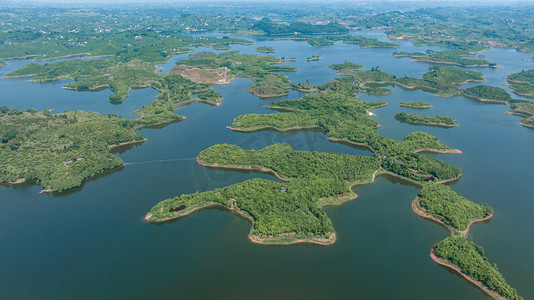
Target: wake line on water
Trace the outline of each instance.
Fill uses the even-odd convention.
[[[192,158],[179,158],[175,159],[157,160],[148,161],[138,162],[124,163],[123,166],[134,165],[144,164],[155,163],[159,163],[177,161],[183,161],[192,160],[196,160],[196,157]]]

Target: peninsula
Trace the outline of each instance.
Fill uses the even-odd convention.
[[[514,93],[518,95],[527,97],[534,98],[534,69],[530,69],[528,70],[524,70],[520,72],[511,74],[507,76],[507,80],[510,88],[514,91]]]

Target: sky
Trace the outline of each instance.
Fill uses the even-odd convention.
[[[210,2],[216,3],[233,2],[309,2],[320,3],[351,2],[355,3],[362,2],[372,3],[377,2],[414,2],[451,3],[474,4],[473,0],[398,0],[377,1],[369,0],[338,0],[334,1],[322,0],[252,0],[111,0],[76,0],[74,3],[110,3],[108,4],[117,3],[151,3],[155,2],[160,3],[187,3]],[[5,1],[5,3],[57,3],[74,4],[72,0],[0,0],[0,3]],[[474,2],[501,3],[505,4],[514,2],[515,3],[534,3],[534,0],[477,0]]]

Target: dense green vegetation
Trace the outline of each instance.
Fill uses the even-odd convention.
[[[343,63],[330,65],[329,68],[331,68],[336,71],[339,75],[348,76],[354,75],[356,71],[360,71],[364,69],[364,67],[358,64],[357,64],[350,62],[346,62],[346,61]]]
[[[349,192],[347,185],[340,181],[328,178],[321,178],[304,180],[301,179],[283,183],[262,179],[252,179],[223,188],[201,193],[183,195],[162,201],[152,208],[148,220],[152,222],[159,222],[178,217],[191,211],[212,204],[219,204],[235,210],[239,213],[247,217],[254,223],[249,236],[256,236],[262,239],[272,238],[272,243],[280,244],[294,242],[300,239],[310,242],[317,242],[325,239],[324,243],[333,242],[332,233],[334,232],[331,220],[327,216],[321,208],[319,199]],[[170,210],[178,208],[183,205],[186,209],[176,212]]]
[[[530,102],[526,103],[527,102],[519,102],[517,103],[510,103],[508,104],[512,110],[511,111],[512,114],[520,116],[524,118],[524,119],[520,121],[520,124],[530,127],[534,127],[534,103]]]
[[[432,106],[428,103],[423,101],[403,101],[399,103],[400,106],[414,108],[420,108],[422,109],[429,108]]]
[[[336,41],[343,41],[343,43],[352,44],[356,44],[360,46],[360,48],[378,47],[385,48],[396,48],[400,46],[393,43],[380,41],[378,39],[352,35],[328,35],[320,37],[299,34],[287,37],[284,39],[303,40],[308,42],[312,46],[317,47],[321,46],[332,45]]]
[[[307,61],[317,61],[325,57],[321,57],[315,54],[311,56],[306,58]]]
[[[254,84],[246,90],[260,97],[274,97],[287,95],[289,90],[292,86],[284,75],[275,72],[280,71],[296,71],[296,68],[288,66],[274,66],[282,61],[274,56],[261,56],[246,54],[240,54],[236,51],[231,51],[217,55],[213,53],[201,52],[190,55],[186,60],[179,61],[177,64],[183,64],[197,67],[214,69],[220,67],[227,67],[234,74],[239,77],[244,77],[252,79]]]
[[[516,293],[518,292],[507,284],[503,276],[499,272],[495,264],[491,264],[485,256],[484,249],[481,247],[461,236],[452,236],[436,244],[433,249],[437,257],[438,257],[446,263],[456,266],[464,273],[471,278],[480,282],[487,287],[507,299],[523,299]]]
[[[297,39],[303,39],[307,41],[311,46],[316,47],[331,45],[335,44],[334,43],[333,41],[325,38],[312,36],[308,36],[310,37],[300,38],[294,38]]]
[[[155,63],[161,63],[166,62],[168,57],[180,53],[192,51],[191,46],[217,46],[232,44],[251,44],[252,42],[241,39],[231,38],[200,37],[196,38],[174,32],[156,32],[146,29],[130,30],[123,32],[97,34],[93,32],[84,33],[63,31],[51,32],[49,37],[43,34],[34,34],[27,38],[13,32],[3,34],[3,40],[7,42],[0,45],[0,59],[29,57],[39,60],[47,60],[67,56],[119,56],[123,58],[132,57],[145,61]]]
[[[320,208],[326,204],[343,203],[344,197],[353,195],[348,185],[367,183],[373,181],[373,173],[381,167],[377,158],[322,152],[294,151],[288,144],[274,144],[259,150],[243,150],[234,145],[220,144],[211,147],[201,152],[198,157],[200,163],[219,167],[232,168],[256,169],[265,172],[274,172],[288,182],[282,183],[259,179],[250,180],[213,191],[180,196],[162,201],[152,209],[149,221],[156,222],[178,217],[196,208],[205,206],[211,203],[217,203],[236,210],[251,218],[254,224],[250,234],[262,237],[270,237],[290,234],[295,235],[291,240],[305,238],[326,238],[334,232],[331,221]],[[183,205],[183,209],[179,211],[174,210]]]
[[[484,50],[488,46],[514,48],[525,52],[534,50],[534,46],[532,42],[533,34],[527,28],[533,21],[533,6],[514,7],[510,6],[486,6],[478,8],[468,7],[442,7],[422,8],[417,9],[409,8],[377,13],[371,16],[365,14],[351,18],[352,27],[367,28],[377,27],[384,28],[391,38],[411,39],[417,45],[436,45],[467,50],[473,52]]]
[[[134,133],[130,123],[116,116],[110,115],[101,116],[96,113],[91,113],[79,111],[67,112],[53,115],[46,111],[22,111],[0,107],[0,159],[2,163],[0,167],[0,182],[14,182],[21,179],[28,180],[36,180],[46,190],[64,190],[80,185],[85,178],[92,176],[104,170],[113,168],[122,164],[122,160],[109,152],[110,146],[128,142],[143,141],[143,137]]]
[[[384,42],[374,38],[370,38],[361,36],[351,35],[344,35],[342,36],[325,36],[324,38],[328,40],[335,41],[343,41],[343,43],[352,44],[357,44],[361,48],[379,47],[380,48],[396,48],[400,46],[396,44],[388,42]]]
[[[310,92],[314,92],[318,90],[314,85],[310,84],[307,82],[303,82],[296,84],[292,84],[292,89],[307,93]]]
[[[464,95],[483,101],[497,102],[502,103],[506,103],[513,100],[510,94],[501,88],[497,87],[490,86],[484,85],[480,85],[471,87],[464,90]]]
[[[392,93],[392,91],[388,89],[379,87],[363,87],[363,84],[361,84],[352,77],[346,77],[342,78],[335,78],[330,82],[328,82],[316,88],[323,93],[339,92],[352,94],[357,93],[365,93],[381,95],[386,95]]]
[[[272,48],[273,47],[261,46],[263,47],[259,47],[255,49],[257,51],[263,53],[274,53],[278,51]]]
[[[295,235],[290,241],[297,239],[326,238],[334,231],[331,222],[321,208],[324,204],[341,203],[345,200],[339,196],[352,195],[347,182],[351,185],[372,182],[373,173],[380,168],[379,160],[375,158],[332,153],[295,151],[287,144],[274,144],[260,150],[243,150],[234,145],[221,144],[213,146],[201,152],[198,158],[200,163],[228,168],[250,168],[275,172],[289,182],[278,183],[260,179],[251,180],[214,191],[181,196],[162,201],[152,209],[149,221],[155,222],[177,217],[197,207],[201,207],[211,203],[217,203],[233,208],[251,218],[254,224],[250,234],[262,237],[279,236],[285,234]],[[182,211],[176,212],[172,210],[182,205],[186,206]]]
[[[434,159],[413,152],[423,149],[447,150],[449,148],[439,143],[437,138],[422,132],[418,132],[407,135],[404,142],[382,137],[376,132],[377,122],[367,116],[367,111],[384,105],[384,102],[367,102],[354,100],[350,94],[344,93],[317,93],[305,95],[301,100],[284,100],[272,103],[266,107],[285,111],[273,114],[247,114],[238,116],[232,124],[231,129],[245,131],[252,131],[273,128],[279,130],[284,130],[310,128],[317,128],[325,132],[329,139],[343,141],[365,146],[374,151],[376,157],[380,158],[384,169],[401,176],[420,182],[433,180],[437,181],[450,180],[458,177],[462,174],[460,169]]]
[[[201,163],[212,165],[217,163],[219,167],[239,167],[246,168],[250,167],[262,170],[267,169],[275,172],[284,179],[291,180],[299,178],[328,177],[337,178],[343,182],[350,182],[351,185],[365,183],[372,181],[372,173],[377,170],[380,166],[379,160],[372,157],[348,155],[343,154],[320,152],[298,151],[293,150],[289,144],[273,144],[262,149],[258,150],[243,150],[236,145],[220,144],[211,147],[199,153],[198,158]]]
[[[5,61],[0,59],[0,67],[5,66],[7,63]]]
[[[218,105],[222,100],[222,96],[218,93],[214,91],[210,91],[208,92],[199,94],[198,97],[200,99],[208,103],[212,103],[216,105]]]
[[[214,104],[220,103],[221,99],[220,95],[214,92],[202,93],[211,89],[209,86],[193,82],[179,75],[168,75],[153,83],[153,87],[161,92],[157,100],[137,110],[139,118],[134,120],[125,120],[117,116],[78,111],[52,114],[48,111],[21,111],[0,106],[0,158],[3,162],[0,168],[0,182],[15,182],[19,180],[36,180],[46,190],[61,191],[81,185],[84,179],[122,164],[122,160],[109,152],[110,146],[124,143],[144,141],[143,136],[134,133],[135,129],[145,126],[160,124],[176,121],[183,118],[173,113],[176,107],[192,101],[202,101]],[[190,96],[194,93],[200,93],[198,98]]]
[[[425,213],[434,217],[444,223],[451,232],[456,233],[467,230],[470,223],[490,216],[494,211],[491,207],[474,203],[453,191],[450,187],[438,184],[432,184],[430,185],[425,185],[418,195],[415,201],[419,201],[419,206],[423,208]]]
[[[416,52],[417,53],[396,52],[392,54],[396,57],[409,57],[417,61],[435,63],[444,64],[448,64],[457,65],[465,67],[494,67],[497,65],[487,61],[483,59],[466,58],[470,55],[468,51],[461,50],[455,49],[456,50],[435,51],[431,50],[427,50],[426,53]]]
[[[520,72],[508,75],[507,80],[510,84],[509,86],[514,92],[516,94],[523,96],[534,98],[534,68],[529,70],[524,70]]]
[[[351,77],[353,82],[361,86],[371,84],[395,84],[410,89],[420,89],[436,93],[437,96],[448,97],[461,94],[462,90],[456,85],[471,81],[479,82],[484,80],[484,76],[482,73],[453,67],[436,66],[432,66],[427,73],[423,74],[423,78],[409,77],[407,76],[399,78],[393,75],[381,71],[378,67],[374,67],[370,70],[356,73]]]
[[[332,34],[347,33],[348,31],[345,27],[339,24],[335,23],[331,23],[324,25],[315,25],[298,22],[288,25],[276,23],[267,18],[263,18],[263,19],[254,24],[251,29],[262,32],[268,35],[274,35],[297,34]]]
[[[132,88],[149,86],[158,79],[161,75],[157,73],[157,70],[153,63],[135,59],[124,62],[117,58],[109,59],[97,59],[88,61],[78,60],[71,60],[42,65],[34,63],[25,66],[8,74],[4,77],[28,77],[33,76],[33,81],[46,82],[62,79],[71,79],[75,81],[66,85],[65,88],[76,90],[92,90],[109,87],[114,93],[109,98],[111,102],[122,102],[128,95]]]
[[[425,116],[414,114],[409,114],[404,112],[400,112],[394,116],[398,120],[410,123],[417,124],[437,126],[442,126],[446,127],[459,126],[455,122],[454,118],[443,116]]]

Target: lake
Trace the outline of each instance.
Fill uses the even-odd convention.
[[[289,246],[264,246],[251,243],[247,238],[251,225],[247,220],[220,209],[207,209],[170,223],[151,225],[142,218],[159,201],[181,194],[204,191],[258,177],[275,180],[272,176],[258,173],[215,170],[199,166],[194,159],[200,151],[217,143],[232,143],[247,149],[259,149],[273,143],[286,142],[296,149],[366,155],[370,152],[331,142],[321,132],[309,131],[282,133],[272,131],[237,133],[226,128],[236,116],[245,113],[273,113],[262,106],[278,99],[298,99],[304,94],[294,91],[282,98],[261,99],[245,91],[253,82],[248,79],[237,79],[228,84],[213,87],[224,99],[221,107],[197,103],[178,108],[175,113],[188,117],[182,121],[157,129],[144,129],[137,131],[149,140],[140,145],[120,148],[115,152],[128,164],[89,179],[80,187],[61,193],[39,194],[41,187],[30,183],[0,186],[0,299],[86,299],[207,298],[228,299],[245,298],[268,299],[278,298],[443,299],[483,299],[487,296],[458,275],[435,263],[428,257],[431,246],[450,235],[444,228],[413,213],[410,205],[419,190],[410,184],[384,176],[377,178],[375,183],[355,188],[358,198],[341,206],[324,208],[336,228],[338,239],[332,246],[295,245]],[[438,98],[427,92],[388,86],[394,92],[386,96],[358,94],[357,99],[369,101],[386,101],[388,106],[375,110],[374,118],[382,125],[378,130],[381,135],[399,140],[412,131],[425,131],[438,137],[443,144],[462,150],[463,154],[427,154],[463,169],[463,178],[451,185],[455,191],[477,203],[486,203],[496,209],[491,221],[474,225],[468,236],[485,249],[488,259],[496,264],[508,282],[525,299],[534,298],[533,213],[534,130],[518,125],[520,118],[506,113],[508,106],[482,103],[461,96]],[[440,47],[417,47],[406,41],[399,41],[401,48],[366,48],[337,42],[333,45],[315,48],[305,42],[246,36],[254,45],[233,45],[232,50],[255,54],[254,47],[268,46],[278,50],[275,56],[296,57],[299,61],[286,63],[300,70],[286,74],[291,82],[325,83],[338,76],[328,65],[348,61],[363,65],[367,69],[378,66],[384,71],[400,76],[421,76],[432,65],[390,55],[395,51],[444,50]],[[122,104],[112,104],[108,102],[109,89],[98,92],[75,92],[60,88],[69,81],[34,83],[25,78],[2,79],[0,83],[0,105],[22,109],[87,110],[121,115],[126,118],[135,118],[133,111],[155,100],[157,92],[152,89],[133,90]],[[480,53],[502,68],[474,68],[486,75],[487,84],[502,87],[507,74],[533,68],[532,55],[508,49],[493,49]],[[451,129],[413,125],[396,121],[392,115],[403,112],[454,117],[461,126]],[[398,106],[400,101],[427,101],[434,107],[423,111]],[[11,60],[7,66],[0,68],[0,76],[27,64],[28,60]],[[387,40],[382,31],[363,31],[355,34]],[[162,66],[164,72],[190,54],[181,54]],[[325,57],[319,61],[307,62],[305,58],[315,54]],[[223,52],[199,47],[201,51]]]

